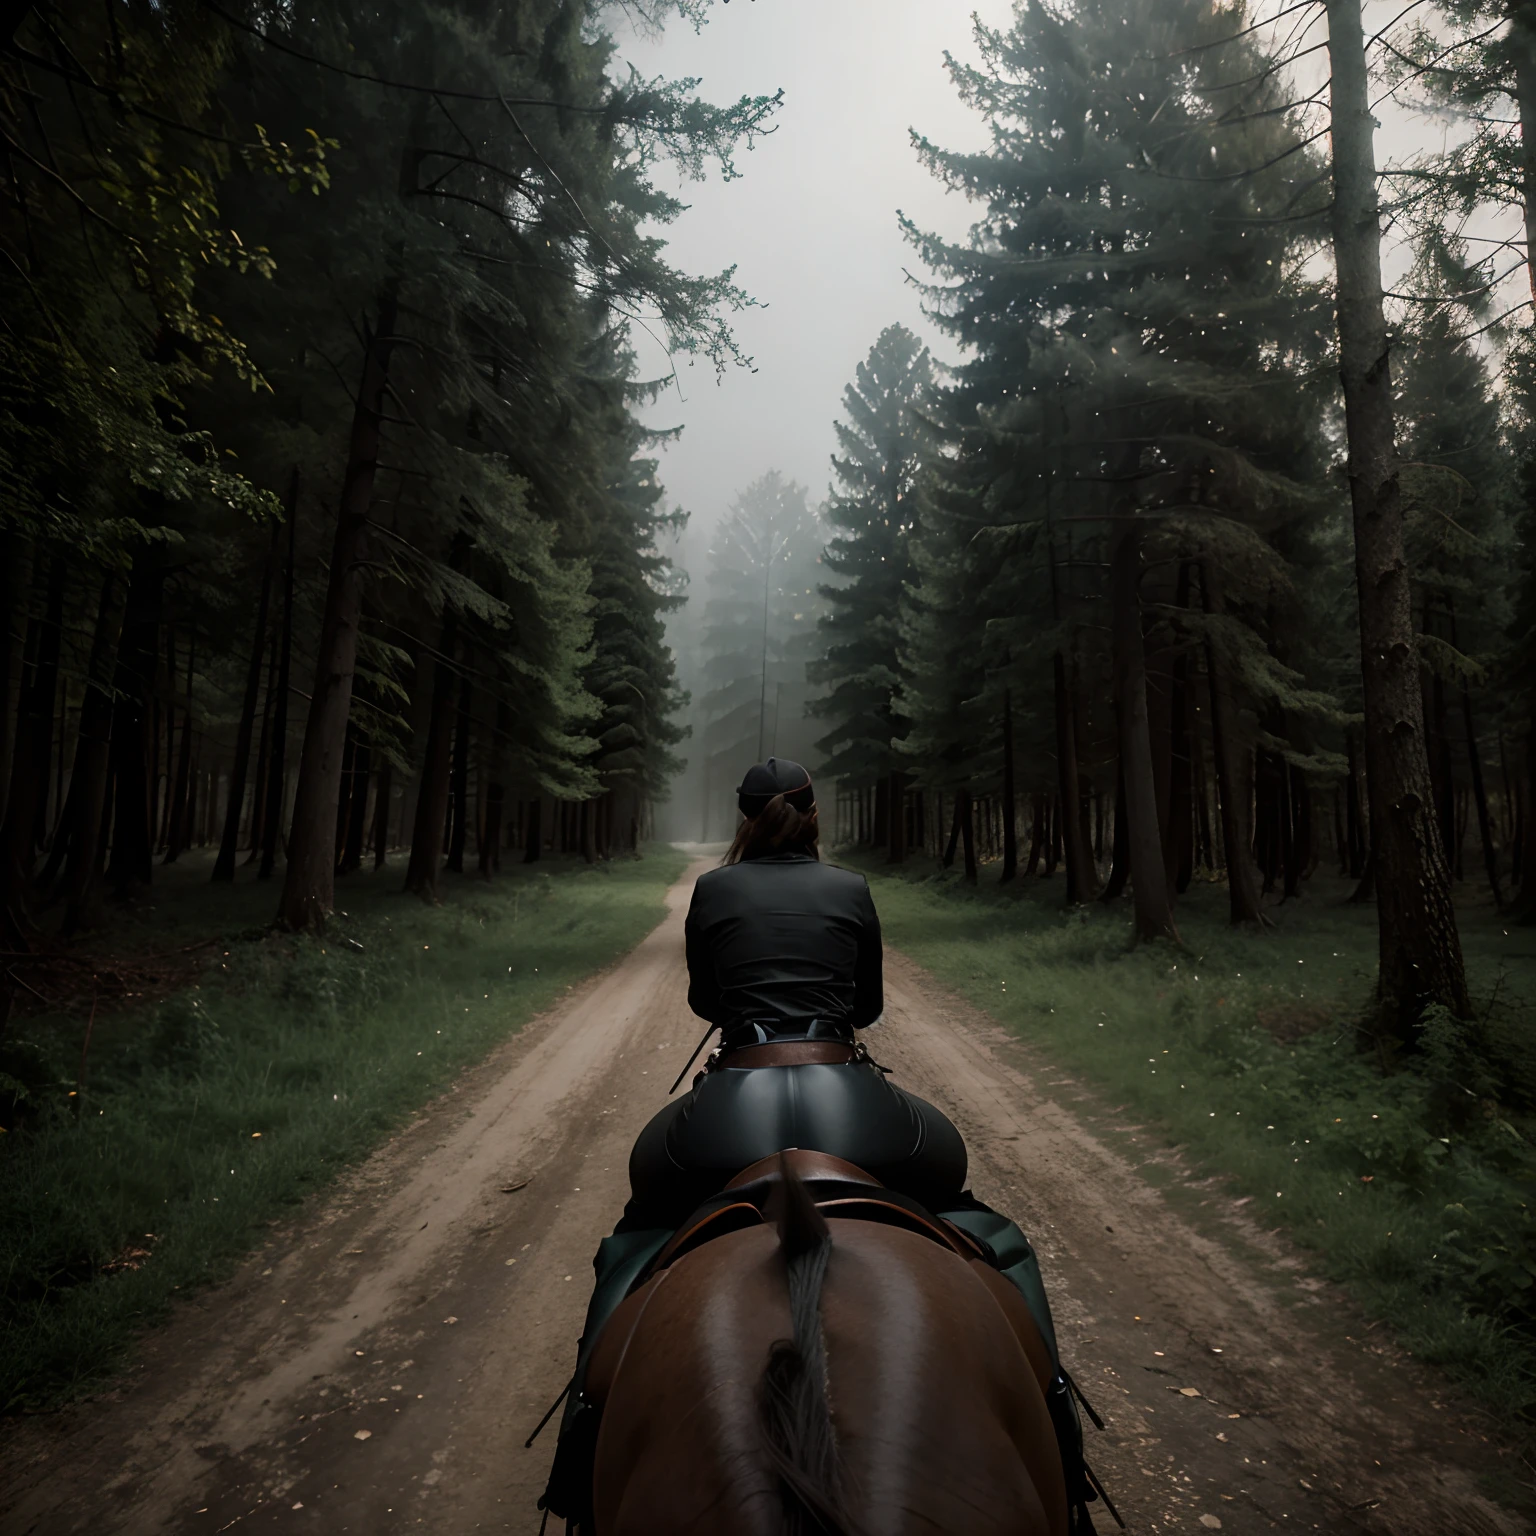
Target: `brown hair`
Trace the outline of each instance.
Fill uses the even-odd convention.
[[[818,842],[819,826],[817,806],[813,803],[808,811],[800,812],[781,794],[772,797],[758,816],[743,819],[722,862],[727,865],[776,853],[790,852],[804,854],[819,860]]]

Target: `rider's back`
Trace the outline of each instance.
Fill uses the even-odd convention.
[[[781,853],[746,860],[705,873],[697,880],[686,926],[690,980],[689,1004],[698,1015],[721,1026],[728,1044],[755,1038],[805,1035],[814,1023],[818,1034],[834,1032],[846,1035],[877,1020],[882,1010],[880,926],[865,878],[801,853]]]

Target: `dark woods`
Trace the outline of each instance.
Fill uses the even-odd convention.
[[[628,340],[636,315],[679,361],[738,363],[725,317],[746,300],[728,278],[679,273],[641,222],[670,220],[680,206],[648,182],[647,167],[669,161],[691,177],[722,168],[769,123],[772,100],[709,107],[685,84],[620,77],[593,8],[578,3],[292,8],[108,2],[21,7],[0,55],[5,211],[0,287],[0,564],[5,622],[0,637],[0,809],[5,949],[25,948],[41,928],[88,929],[108,899],[139,896],[188,849],[215,849],[213,881],[269,879],[280,924],[317,929],[334,903],[334,879],[412,847],[406,885],[431,900],[443,868],[492,876],[503,861],[569,852],[593,860],[636,849],[674,761],[678,691],[662,628],[682,581],[657,546],[673,526],[634,405],[666,382],[640,379]],[[657,0],[646,21],[691,7]]]
[[[1178,900],[1195,881],[1225,881],[1232,921],[1258,930],[1321,869],[1381,909],[1380,1005],[1366,1032],[1387,1052],[1414,1041],[1426,1008],[1471,1018],[1452,897],[1472,894],[1534,917],[1530,515],[1528,315],[1521,304],[1489,332],[1496,268],[1467,252],[1459,221],[1532,172],[1429,157],[1395,173],[1392,213],[1414,236],[1418,301],[1398,293],[1384,321],[1377,186],[1365,88],[1368,57],[1356,3],[1317,5],[1305,42],[1331,60],[1333,97],[1297,87],[1302,44],[1275,52],[1242,13],[1181,0],[1020,7],[1007,30],[979,29],[980,67],[950,66],[961,95],[988,120],[992,148],[968,155],[915,141],[931,171],[980,208],[970,241],[957,244],[906,226],[933,275],[925,291],[929,316],[965,350],[959,367],[940,371],[901,326],[882,334],[846,394],[832,501],[816,708],[831,724],[820,744],[840,785],[828,832],[900,860],[921,852],[973,880],[1057,877],[1067,902],[1129,898],[1136,937],[1178,939]],[[1513,64],[1475,40],[1437,51],[1504,10],[1463,6],[1437,33],[1396,38],[1397,60],[1432,55],[1430,105],[1477,77],[1518,91]],[[1484,94],[1488,164],[1515,165],[1493,92]]]

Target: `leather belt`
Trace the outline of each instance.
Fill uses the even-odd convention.
[[[783,1040],[738,1047],[721,1055],[715,1064],[717,1068],[741,1069],[812,1064],[849,1064],[857,1058],[857,1049],[852,1043],[830,1040]]]

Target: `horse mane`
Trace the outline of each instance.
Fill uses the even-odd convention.
[[[800,1178],[781,1155],[779,1184],[771,1208],[786,1265],[793,1338],[774,1342],[759,1387],[759,1420],[765,1452],[778,1483],[783,1508],[785,1536],[858,1536],[843,1507],[839,1453],[827,1391],[827,1363],[820,1303],[832,1245],[830,1230]]]

